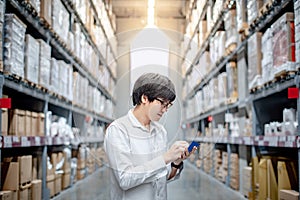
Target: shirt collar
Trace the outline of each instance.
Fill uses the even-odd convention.
[[[128,111],[128,115],[131,122],[133,126],[140,128],[148,132],[149,132],[149,130],[139,122],[137,118],[135,117],[133,113],[133,109],[131,109]],[[150,133],[152,133],[154,129],[158,128],[155,126],[157,126],[155,122],[150,121]]]

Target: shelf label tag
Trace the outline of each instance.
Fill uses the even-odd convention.
[[[11,98],[0,98],[0,108],[9,108],[7,109],[11,108]]]
[[[299,89],[297,88],[288,88],[288,99],[295,99],[299,98]]]

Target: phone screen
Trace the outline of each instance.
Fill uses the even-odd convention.
[[[188,148],[188,151],[191,152],[192,151],[194,146],[199,147],[200,143],[198,142],[192,141]]]

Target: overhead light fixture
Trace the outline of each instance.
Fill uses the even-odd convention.
[[[154,12],[155,4],[155,0],[148,0],[148,21],[147,25],[150,26],[154,26]]]

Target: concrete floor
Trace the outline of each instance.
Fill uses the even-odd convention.
[[[235,191],[227,188],[220,182],[210,177],[204,173],[199,171],[195,167],[190,165],[191,164],[186,163],[180,179],[176,181],[172,182],[168,184],[168,199],[171,200],[196,199],[201,200],[243,200],[245,199],[242,195]],[[110,200],[109,195],[109,175],[107,168],[102,168],[94,173],[94,174],[78,182],[70,188],[62,192],[58,195],[51,199],[55,200],[80,200],[84,199],[103,200]]]

